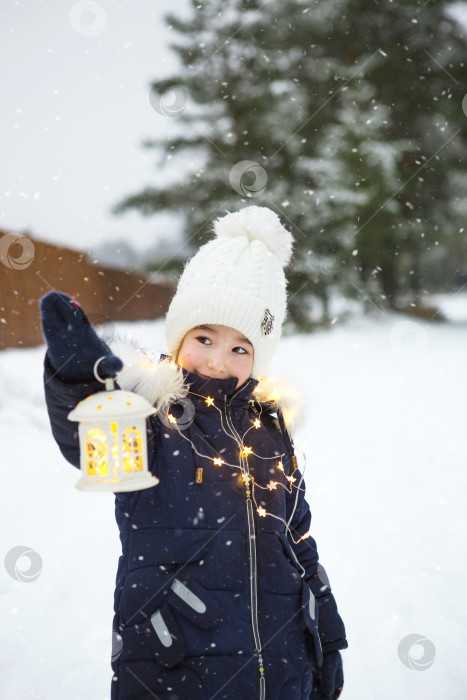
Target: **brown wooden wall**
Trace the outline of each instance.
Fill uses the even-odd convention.
[[[44,294],[53,289],[75,296],[94,325],[110,321],[155,319],[164,315],[174,292],[176,283],[154,283],[149,275],[104,267],[93,263],[85,253],[43,242],[23,234],[0,231],[0,348],[34,346],[44,342],[41,329],[38,301]]]

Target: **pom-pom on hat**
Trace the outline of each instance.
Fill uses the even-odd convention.
[[[170,354],[175,361],[186,333],[200,324],[219,324],[236,329],[250,340],[254,348],[254,361],[251,377],[258,378],[265,373],[272,359],[281,335],[282,325],[286,315],[286,281],[283,269],[291,260],[293,241],[292,236],[282,225],[276,213],[266,207],[248,206],[236,212],[227,214],[214,222],[215,238],[204,245],[186,264],[166,316],[166,335]]]

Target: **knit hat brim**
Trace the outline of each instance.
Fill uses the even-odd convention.
[[[205,324],[218,324],[233,328],[250,340],[254,348],[254,359],[251,377],[258,379],[262,370],[270,364],[280,338],[280,329],[283,319],[275,319],[265,305],[263,300],[234,288],[215,286],[194,289],[175,296],[167,315],[167,338],[173,361],[176,361],[186,333],[198,325]],[[276,332],[276,321],[279,332]]]

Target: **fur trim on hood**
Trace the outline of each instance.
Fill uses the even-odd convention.
[[[279,408],[282,413],[286,427],[290,437],[293,438],[293,433],[304,425],[306,416],[305,407],[305,398],[300,388],[289,379],[285,377],[276,375],[272,376],[261,376],[258,384],[251,395],[268,409],[273,412]]]
[[[157,412],[166,412],[172,403],[187,396],[189,389],[179,365],[167,358],[160,360],[151,352],[140,347],[131,340],[117,337],[107,343],[113,353],[122,359],[123,368],[117,375],[118,384],[122,389],[140,394],[155,407]],[[290,436],[304,424],[305,412],[305,403],[304,396],[299,387],[287,378],[278,376],[261,376],[251,397],[264,406],[265,410],[274,412],[279,408],[283,415],[285,425]]]

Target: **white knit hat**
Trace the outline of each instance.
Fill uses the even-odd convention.
[[[170,354],[175,361],[186,333],[199,324],[219,324],[233,328],[246,336],[254,346],[254,361],[251,376],[256,378],[265,373],[271,361],[279,341],[286,312],[286,281],[283,269],[288,263],[292,254],[293,239],[291,234],[284,228],[275,212],[265,207],[249,206],[237,212],[227,214],[214,222],[215,238],[204,245],[186,264],[166,316],[166,335]]]

